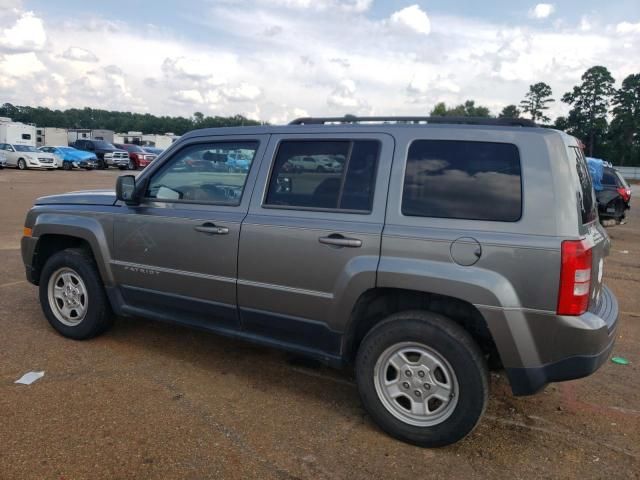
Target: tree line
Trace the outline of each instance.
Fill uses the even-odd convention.
[[[260,123],[240,115],[226,117],[218,116],[205,116],[200,112],[195,112],[191,118],[179,116],[157,116],[149,114],[105,110],[89,108],[60,110],[53,110],[45,107],[15,106],[9,103],[4,103],[0,108],[0,117],[8,117],[17,122],[30,123],[44,127],[106,129],[118,132],[141,131],[145,133],[164,133],[171,132],[177,135],[181,135],[196,128],[220,127],[250,125],[259,125]]]
[[[562,130],[580,139],[584,144],[587,155],[605,159],[617,165],[640,165],[640,74],[631,74],[623,80],[620,88],[614,88],[615,80],[606,67],[595,66],[588,69],[581,77],[581,82],[570,91],[563,94],[560,100],[570,106],[569,115],[557,117],[553,123],[547,115],[551,103],[555,102],[551,87],[542,81],[531,85],[519,105],[511,104],[503,108],[498,117],[516,118],[525,115],[543,126]],[[472,116],[491,117],[490,109],[475,104],[474,100],[468,100],[464,103],[448,109],[444,103],[438,103],[430,113],[435,116]]]
[[[514,118],[525,115],[541,125],[566,131],[580,139],[585,144],[587,155],[605,159],[617,165],[640,165],[640,73],[627,76],[622,82],[621,87],[616,89],[614,79],[606,67],[595,66],[588,69],[581,77],[581,82],[570,91],[563,94],[560,100],[570,106],[569,115],[559,117],[552,123],[547,114],[551,104],[555,101],[551,87],[542,81],[531,85],[519,104],[508,105],[496,116]],[[196,128],[254,125],[261,123],[238,115],[227,117],[216,116],[210,117],[196,111],[191,118],[179,116],[175,117],[85,108],[80,109],[54,110],[43,107],[17,106],[6,103],[0,107],[0,116],[9,117],[16,121],[51,127],[72,128],[103,128],[118,132],[139,131],[147,133],[161,133],[172,132],[179,135]],[[431,112],[431,116],[470,116],[489,117],[493,116],[488,107],[478,105],[471,99],[459,105],[448,108],[444,102],[436,104]]]

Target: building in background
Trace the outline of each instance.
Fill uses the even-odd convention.
[[[64,146],[68,145],[68,133],[67,129],[52,127],[37,127],[36,132],[36,147],[47,146]]]
[[[36,146],[36,127],[31,124],[26,124],[18,122],[13,122],[11,118],[5,117],[0,117],[0,143],[6,143],[14,145],[19,145]]]
[[[114,133],[112,130],[98,129],[69,129],[67,135],[68,143],[76,142],[74,141],[79,140],[85,139],[89,140],[103,140],[110,143],[114,143]]]

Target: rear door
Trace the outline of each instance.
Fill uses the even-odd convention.
[[[243,328],[250,332],[305,349],[337,355],[340,349],[340,335],[358,297],[366,290],[374,287],[384,218],[389,175],[394,146],[393,137],[382,134],[316,134],[311,136],[297,135],[273,135],[258,178],[248,215],[243,223],[240,241],[238,271],[238,300]],[[330,158],[337,166],[332,170],[298,168],[302,158],[315,165],[318,159]]]

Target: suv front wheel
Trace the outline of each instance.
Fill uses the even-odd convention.
[[[64,336],[78,340],[91,338],[103,332],[111,325],[112,314],[99,273],[92,257],[82,249],[67,249],[53,255],[47,260],[40,276],[39,291],[40,302],[44,313],[51,326]]]
[[[441,315],[424,311],[408,311],[392,315],[376,326],[367,334],[359,348],[356,363],[357,384],[364,407],[380,427],[392,436],[404,441],[424,447],[439,447],[454,443],[464,437],[474,429],[485,410],[488,397],[488,370],[481,351],[469,334],[455,322]]]

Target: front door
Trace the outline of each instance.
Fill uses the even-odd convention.
[[[383,224],[388,179],[393,151],[393,138],[384,134],[323,135],[316,134],[306,137],[302,135],[272,135],[256,185],[248,215],[242,226],[239,255],[238,300],[243,328],[253,334],[272,337],[277,341],[308,352],[339,356],[341,335],[355,300],[368,289],[374,288]],[[317,165],[314,169],[300,167],[302,163]]]
[[[197,138],[186,144],[149,174],[145,197],[140,205],[128,207],[128,214],[116,216],[114,224],[114,258],[112,262],[115,278],[122,292],[128,313],[138,313],[208,327],[238,328],[236,293],[238,241],[241,223],[247,213],[251,188],[255,179],[258,161],[262,156],[268,136],[238,136],[221,138],[217,137]],[[228,160],[237,156],[246,159],[249,167],[241,170],[229,167]]]

